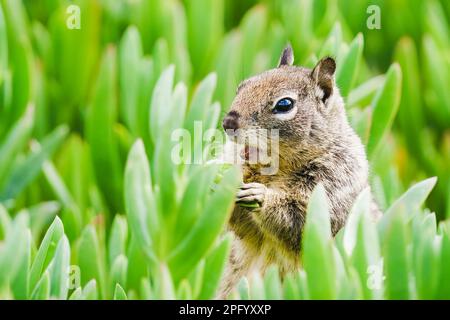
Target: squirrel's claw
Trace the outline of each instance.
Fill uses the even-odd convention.
[[[236,198],[236,202],[257,202],[261,204],[264,200],[266,193],[267,189],[266,188],[263,184],[257,183],[250,183],[246,184],[243,184],[240,189],[237,193]]]

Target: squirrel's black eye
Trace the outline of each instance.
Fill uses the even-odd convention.
[[[279,113],[284,113],[288,112],[292,109],[294,104],[292,99],[288,98],[282,98],[277,102],[272,110],[272,113],[276,114]]]

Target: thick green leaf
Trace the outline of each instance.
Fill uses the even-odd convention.
[[[423,99],[420,86],[420,74],[419,65],[416,48],[412,39],[408,38],[402,38],[397,45],[395,56],[401,67],[404,79],[402,87],[402,95],[398,117],[399,122],[406,137],[406,141],[408,148],[423,160],[422,152],[424,136],[416,133],[424,129],[424,115],[422,103]]]
[[[56,217],[52,224],[48,229],[34,258],[30,271],[30,290],[34,290],[37,283],[41,277],[43,271],[51,260],[55,251],[56,247],[64,233],[64,228],[62,223],[59,217]]]
[[[99,297],[97,286],[97,283],[95,279],[93,279],[87,283],[83,289],[83,298],[86,300],[97,300]]]
[[[197,297],[199,295],[202,288],[202,284],[204,281],[203,279],[205,271],[205,260],[201,260],[197,265],[195,269],[188,275],[187,279],[189,283],[189,286],[191,290],[191,293],[193,297]]]
[[[343,246],[347,255],[347,256],[351,256],[357,242],[357,236],[358,228],[362,215],[366,214],[370,209],[370,198],[371,196],[369,188],[366,188],[358,195],[348,216],[343,235]]]
[[[219,234],[227,220],[233,206],[234,194],[238,184],[238,176],[236,168],[231,168],[226,174],[216,190],[208,199],[201,215],[183,242],[175,248],[169,257],[169,266],[175,281],[179,281],[183,277],[195,266],[211,246]]]
[[[242,79],[246,78],[251,75],[254,71],[255,55],[256,57],[258,49],[265,43],[267,20],[267,7],[260,5],[262,6],[256,6],[250,9],[244,16],[240,25],[240,29],[242,33],[242,49],[240,77]]]
[[[176,297],[180,300],[192,300],[193,298],[192,289],[188,280],[186,279],[184,279],[180,284],[177,290]]]
[[[71,193],[65,183],[63,179],[58,172],[54,165],[51,161],[47,161],[44,163],[43,170],[44,174],[50,186],[55,194],[57,198],[62,204],[66,210],[66,215],[63,217],[66,223],[66,233],[68,234],[69,240],[72,234],[69,230],[67,220],[69,219],[73,221],[73,225],[76,230],[76,235],[78,235],[81,230],[82,220],[83,219],[82,214],[80,208],[74,199]],[[70,214],[70,218],[66,217]]]
[[[159,219],[156,205],[152,188],[149,166],[144,146],[142,141],[138,140],[133,146],[129,154],[125,171],[125,198],[126,210],[132,234],[136,237],[138,243],[146,254],[154,259],[153,239],[157,239],[158,235]]]
[[[380,144],[382,143],[391,127],[398,110],[400,101],[402,76],[400,67],[395,62],[389,69],[386,74],[386,78],[384,84],[377,92],[372,102],[373,113],[367,150],[369,159],[373,158]]]
[[[153,163],[154,165],[153,176],[153,180],[158,198],[158,207],[160,210],[160,215],[167,220],[169,217],[173,217],[176,211],[177,199],[176,200],[177,193],[173,191],[176,190],[177,177],[175,164],[172,157],[172,152],[171,143],[163,142],[165,140],[161,140],[156,147]]]
[[[306,273],[308,274],[308,286],[311,299],[332,299],[336,297],[335,266],[331,240],[331,228],[328,205],[328,200],[323,185],[319,184],[315,189],[309,200],[302,242],[302,259]]]
[[[58,202],[54,201],[48,201],[36,205],[25,210],[29,214],[30,218],[30,222],[31,234],[33,235],[33,239],[35,243],[39,241],[43,232],[47,229],[54,220],[57,214],[61,208]]]
[[[172,113],[168,125],[171,132],[176,129],[182,128],[185,117],[187,106],[187,100],[188,96],[187,89],[186,85],[182,83],[178,83],[175,87],[172,98],[172,102],[171,109]]]
[[[219,167],[214,165],[212,165],[205,168],[201,166],[197,166],[197,168],[191,168],[192,173],[191,173],[183,195],[181,199],[181,202],[175,225],[176,234],[173,235],[173,243],[178,244],[187,234],[195,223],[201,213],[201,209],[207,197],[208,192],[217,174]]]
[[[417,235],[420,240],[414,247],[415,258],[415,275],[417,295],[418,299],[432,299],[436,298],[438,286],[439,284],[440,274],[445,271],[440,269],[440,258],[442,242],[442,238],[437,236],[436,235],[436,218],[434,214],[427,214],[420,223],[420,227]]]
[[[333,257],[335,269],[336,296],[336,299],[346,299],[359,298],[360,296],[355,293],[354,284],[350,281],[349,274],[346,269],[343,258],[339,250],[335,245],[332,248],[333,253]]]
[[[96,84],[91,104],[88,110],[86,121],[86,131],[97,181],[112,210],[121,212],[123,205],[122,196],[122,165],[118,150],[117,142],[114,138],[114,126],[117,116],[116,85],[116,70],[115,61],[116,57],[115,50],[110,46],[104,54]]]
[[[164,264],[160,264],[158,271],[157,284],[156,283],[158,294],[159,299],[167,300],[171,300],[176,298],[174,284],[168,267]]]
[[[310,292],[308,286],[308,278],[306,273],[305,270],[300,270],[297,274],[297,282],[300,294],[299,298],[302,299],[306,300],[307,299],[311,299],[310,296]]]
[[[108,249],[109,247],[109,263],[112,265],[117,257],[122,254],[125,255],[127,246],[128,238],[128,227],[126,218],[117,214],[111,227],[111,231],[110,235]]]
[[[117,283],[115,287],[113,299],[116,300],[127,300],[127,296],[123,288]]]
[[[264,282],[261,276],[258,272],[254,271],[256,272],[251,273],[249,277],[248,277],[250,292],[249,296],[251,300],[262,300],[266,299],[266,294],[265,289]]]
[[[34,300],[48,300],[50,297],[50,285],[51,281],[50,279],[50,275],[48,271],[46,271],[42,276],[40,280],[38,281],[36,286],[31,295],[31,299]]]
[[[222,22],[224,19],[224,1],[222,0],[204,2],[200,0],[195,0],[186,2],[186,8],[188,27],[189,50],[194,67],[195,74],[198,76],[202,76],[210,63],[213,57],[214,50],[217,50],[217,46],[222,36],[224,27]],[[202,37],[197,36],[202,33]]]
[[[237,289],[239,293],[239,298],[242,300],[248,300],[250,299],[249,284],[247,278],[244,277],[243,279],[242,277],[237,286]]]
[[[425,96],[427,104],[433,116],[434,121],[443,128],[447,127],[450,120],[450,94],[447,88],[446,84],[450,82],[450,73],[448,70],[448,56],[445,51],[441,52],[435,40],[430,35],[425,35],[422,42],[423,43],[424,71],[425,79],[433,89],[427,91]]]
[[[228,236],[223,240],[221,242],[216,248],[211,251],[206,258],[202,286],[201,290],[197,298],[200,299],[212,299],[215,294],[224,271],[231,244],[231,237]]]
[[[29,229],[28,232],[24,234],[20,241],[23,242],[24,248],[17,270],[17,272],[11,283],[11,288],[15,299],[22,300],[27,299],[29,294],[29,277],[31,254],[31,246],[32,242],[31,233]],[[20,254],[20,251],[17,253]]]
[[[8,66],[8,47],[7,30],[4,16],[2,7],[0,5],[0,88],[2,87],[5,76],[6,78],[6,73]]]
[[[140,290],[140,297],[145,300],[149,300],[153,299],[154,296],[153,289],[148,278],[143,278],[141,279]]]
[[[50,281],[50,297],[57,299],[67,299],[69,278],[70,254],[70,246],[67,238],[64,234],[60,240],[56,248],[54,257],[49,267]]]
[[[105,258],[102,254],[97,233],[92,225],[88,225],[84,230],[81,236],[77,254],[78,260],[78,265],[81,270],[81,284],[83,285],[87,284],[90,280],[95,279],[98,284],[98,293],[100,298],[107,298],[109,292],[106,286]]]
[[[6,209],[3,205],[0,204],[0,239],[2,240],[6,238],[7,234],[9,231],[11,224],[11,219]]]
[[[440,271],[438,288],[436,298],[439,299],[450,299],[450,273],[445,271],[450,270],[450,232],[442,234],[442,240],[440,256],[440,268],[439,266]]]
[[[34,106],[29,106],[24,114],[10,130],[4,141],[0,145],[0,152],[1,156],[0,165],[0,187],[3,187],[4,183],[6,183],[7,177],[10,173],[9,170],[14,163],[15,158],[19,152],[23,149],[31,133],[33,127],[34,111]],[[0,192],[1,195],[1,189]]]
[[[28,35],[29,22],[24,5],[21,1],[7,0],[2,0],[3,9],[8,33],[8,58],[11,69],[13,75],[11,85],[12,92],[11,101],[11,105],[9,109],[9,122],[15,122],[25,110],[26,106],[30,102],[33,83],[33,53],[30,39]]]
[[[350,45],[349,50],[345,56],[342,60],[338,62],[338,66],[336,72],[336,82],[343,97],[347,97],[347,96],[352,88],[357,74],[358,74],[360,62],[362,57],[363,47],[364,41],[363,36],[360,32],[355,38]]]
[[[128,248],[127,252],[128,264],[128,268],[127,283],[129,288],[140,288],[142,284],[142,279],[148,279],[149,275],[149,263],[148,259],[142,251],[138,242],[136,238],[132,234]]]
[[[240,64],[242,45],[242,38],[239,31],[231,31],[223,40],[221,49],[220,49],[216,64],[217,78],[218,85],[215,96],[227,110],[230,105],[235,94],[239,81],[244,80],[237,77],[240,73]]]
[[[279,276],[279,271],[277,267],[273,266],[269,268],[265,274],[264,280],[264,284],[266,295],[266,299],[271,300],[279,300],[283,298],[282,288],[281,283]]]
[[[110,277],[110,281],[112,286],[111,291],[115,290],[117,284],[121,286],[122,288],[126,288],[127,284],[127,279],[128,259],[123,255],[119,255],[115,260],[111,268]]]
[[[345,228],[344,239],[344,245],[347,249],[348,254],[354,267],[362,287],[362,294],[365,299],[376,299],[381,297],[383,281],[383,269],[376,227],[372,214],[370,205],[372,200],[370,190],[366,188],[357,198],[351,211]]]
[[[44,163],[55,151],[62,142],[67,134],[68,128],[64,126],[61,126],[57,128],[43,140],[41,146],[37,146],[25,160],[19,163],[13,168],[10,176],[5,185],[5,189],[0,194],[0,198],[5,200],[14,198],[17,195],[38,175]]]
[[[429,32],[435,39],[440,46],[444,48],[448,48],[450,44],[450,31],[448,21],[448,15],[447,17],[444,9],[439,1],[427,1],[425,4],[425,13],[423,16],[425,30]]]
[[[352,106],[359,105],[364,106],[370,103],[370,99],[372,98],[374,94],[383,84],[385,80],[385,75],[379,75],[368,80],[357,87],[351,90],[347,98],[347,106]]]
[[[202,124],[203,131],[209,128],[205,128],[208,115],[215,87],[217,82],[217,78],[216,74],[212,73],[205,78],[198,86],[191,101],[188,113],[187,113],[184,125],[186,129],[190,131],[191,135],[194,137],[199,132],[195,132],[196,125]],[[192,151],[194,155],[203,155],[202,143],[202,139],[192,139]],[[199,163],[197,158],[192,159],[194,163]]]
[[[405,217],[405,206],[397,206],[393,214],[391,222],[387,231],[386,238],[382,249],[383,251],[386,276],[385,285],[385,294],[387,299],[407,299],[410,297],[409,278],[409,261],[407,249],[408,238],[407,240]]]
[[[409,189],[399,198],[395,201],[392,205],[385,213],[382,217],[378,224],[378,229],[380,233],[380,238],[383,239],[390,224],[393,216],[397,210],[402,207],[407,208],[405,217],[410,217],[423,204],[437,182],[437,178],[433,177],[420,182],[414,185]]]
[[[328,36],[322,45],[320,50],[318,53],[318,57],[333,56],[337,56],[340,46],[342,42],[342,28],[340,23],[336,22],[333,27]],[[309,61],[312,63],[308,66],[312,68],[318,61],[318,59],[313,59],[315,56],[311,56]]]
[[[166,136],[167,130],[167,123],[172,115],[170,106],[172,99],[172,90],[174,79],[174,66],[170,66],[162,73],[154,88],[150,106],[150,121],[149,119],[151,137],[154,144],[156,144],[160,135]]]
[[[130,26],[126,31],[121,41],[119,51],[119,73],[120,95],[120,109],[125,122],[132,133],[137,134],[139,133],[139,123],[138,119],[139,115],[138,108],[140,72],[142,53],[142,47],[139,32],[135,26]]]
[[[295,278],[293,274],[289,274],[284,278],[283,283],[283,295],[285,300],[294,300],[299,299],[300,295],[299,289]]]
[[[151,99],[153,86],[154,84],[153,82],[155,77],[154,72],[155,67],[152,59],[143,57],[140,62],[139,77],[139,92],[138,101],[139,105],[138,112],[138,120],[140,124],[139,129],[139,136],[144,140],[146,144],[150,145],[151,139],[150,141],[149,121],[149,117],[150,109],[149,107]]]
[[[75,289],[72,293],[68,299],[69,300],[82,300],[83,298],[83,293],[81,287],[79,287]]]
[[[29,242],[26,240],[29,233],[28,227],[29,221],[28,215],[22,213],[15,218],[4,242],[0,248],[0,288],[2,288],[15,278],[14,277],[18,274],[20,265],[24,263],[24,256],[29,254]]]
[[[168,43],[165,38],[159,38],[156,42],[153,47],[152,54],[151,54],[153,62],[155,79],[152,79],[156,82],[160,82],[162,75],[162,73],[168,69],[173,68],[170,64],[170,54],[169,50]],[[153,108],[150,108],[150,112],[149,116],[152,117],[151,113]],[[149,123],[150,127],[152,126],[151,120]],[[156,83],[154,88],[156,90]],[[152,106],[152,103],[149,104]]]

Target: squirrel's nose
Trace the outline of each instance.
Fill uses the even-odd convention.
[[[230,130],[237,130],[239,127],[239,120],[238,122],[239,114],[235,111],[231,111],[224,117],[223,122],[223,127],[225,131]]]

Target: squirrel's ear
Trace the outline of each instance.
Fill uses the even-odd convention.
[[[319,61],[312,71],[311,76],[313,80],[320,90],[321,100],[325,103],[327,99],[331,96],[333,92],[334,82],[334,76],[336,68],[336,63],[334,59],[330,57],[326,57]]]
[[[280,67],[286,65],[290,66],[292,65],[294,61],[294,57],[292,48],[290,44],[288,44],[284,49],[280,57],[279,62],[277,67]]]

